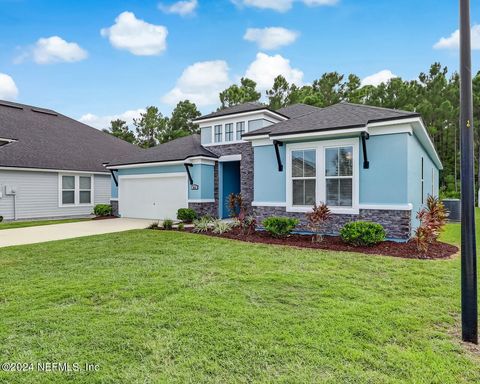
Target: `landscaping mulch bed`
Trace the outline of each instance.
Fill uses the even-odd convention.
[[[258,231],[246,236],[237,228],[220,235],[210,231],[202,234],[210,236],[232,239],[253,243],[258,243],[282,245],[289,246],[337,251],[345,251],[376,255],[384,255],[403,258],[414,259],[442,259],[449,258],[460,250],[455,246],[445,243],[437,241],[430,246],[427,254],[425,255],[418,252],[415,242],[411,241],[404,243],[390,241],[386,241],[374,246],[368,247],[355,247],[344,243],[340,237],[330,236],[325,236],[322,242],[312,242],[312,235],[307,235],[293,234],[285,238],[275,238],[264,231]],[[192,232],[191,228],[185,230]]]

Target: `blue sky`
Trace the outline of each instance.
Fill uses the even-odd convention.
[[[110,118],[119,116],[129,119],[147,105],[157,105],[163,113],[169,113],[176,101],[187,96],[197,102],[202,112],[209,112],[218,106],[216,93],[246,74],[258,81],[265,89],[278,71],[296,83],[309,83],[326,71],[354,73],[372,83],[392,74],[408,79],[416,78],[419,72],[428,70],[431,63],[439,61],[453,70],[459,68],[455,36],[450,37],[458,27],[458,1],[418,0],[387,1],[383,0],[235,0],[132,1],[120,0],[74,1],[0,0],[0,97],[54,109],[98,127],[105,125]],[[474,27],[473,69],[479,70],[480,48],[480,27]],[[474,1],[472,5],[472,25],[480,22],[474,15],[480,15],[480,2]],[[441,37],[446,38],[435,48]]]

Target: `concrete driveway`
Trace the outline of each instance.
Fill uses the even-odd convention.
[[[0,247],[38,243],[66,239],[95,235],[112,233],[126,231],[136,229],[146,229],[152,222],[152,220],[117,218],[116,219],[94,220],[72,223],[56,224],[24,228],[20,228],[0,230]]]

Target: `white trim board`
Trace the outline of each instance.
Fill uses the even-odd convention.
[[[252,201],[252,206],[257,207],[286,207],[286,202],[265,202],[259,201],[261,202],[254,201],[253,203]]]
[[[226,155],[222,156],[217,160],[220,162],[228,162],[237,161],[241,161],[242,157],[241,154],[238,154],[234,155]]]
[[[409,203],[407,204],[361,204],[360,203],[359,208],[365,210],[398,210],[409,211],[413,210],[413,204]]]
[[[215,199],[190,199],[189,198],[188,203],[214,203],[215,201]]]
[[[260,109],[252,111],[237,113],[233,113],[220,116],[216,116],[208,118],[193,120],[192,122],[200,125],[201,129],[204,125],[207,126],[212,122],[216,122],[222,120],[226,120],[238,118],[242,117],[246,117],[258,114],[263,114],[268,115],[282,121],[288,120],[288,118],[284,116],[273,111],[271,111],[266,108]]]
[[[120,175],[118,176],[119,180],[129,179],[154,178],[160,178],[177,177],[181,177],[185,176],[186,178],[186,172],[173,172],[171,173],[162,173],[148,174],[128,175]]]
[[[0,170],[11,171],[17,171],[38,172],[43,172],[64,173],[86,174],[89,175],[110,175],[110,172],[94,172],[88,171],[66,170],[53,169],[35,168],[29,168],[7,167],[1,167],[0,165]]]

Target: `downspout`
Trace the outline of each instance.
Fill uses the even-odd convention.
[[[365,169],[369,169],[369,164],[367,151],[366,140],[370,139],[369,138],[369,133],[367,132],[361,132],[362,145],[363,153],[363,157],[364,159],[363,164],[363,168]]]
[[[275,149],[275,151],[278,167],[278,171],[281,172],[283,171],[283,165],[281,159],[279,148],[281,146],[283,146],[283,142],[281,142],[277,140],[273,140],[273,144]]]

